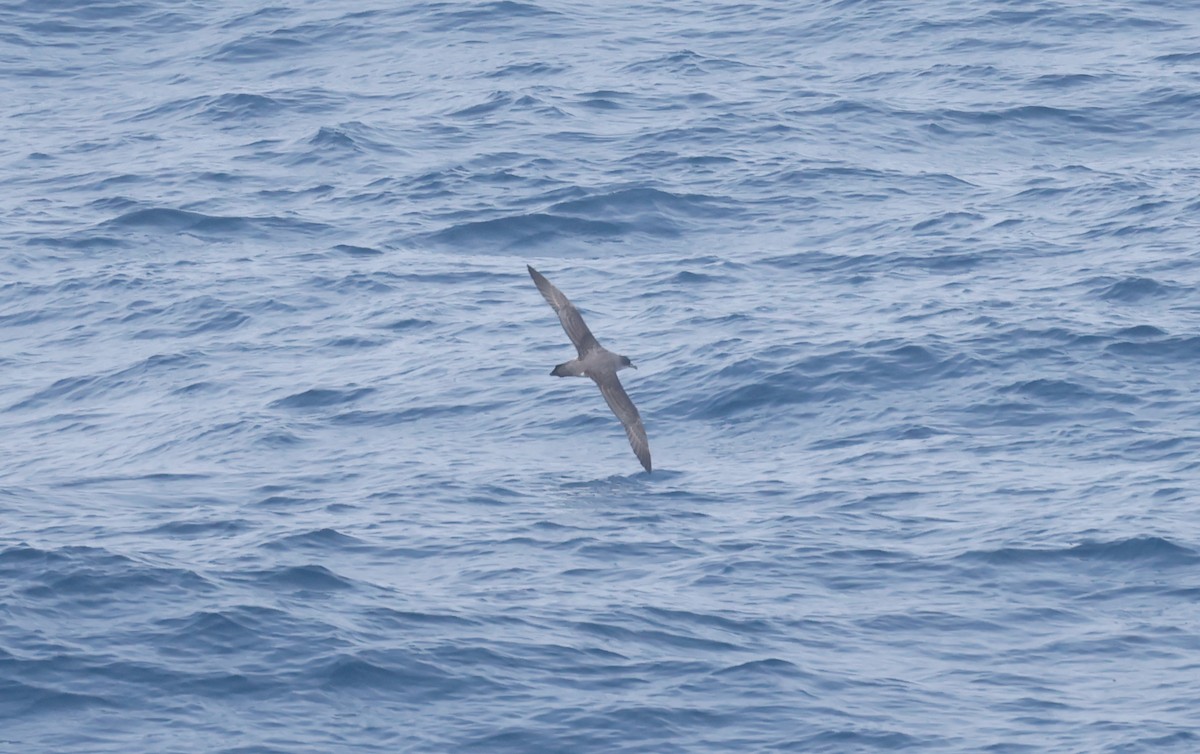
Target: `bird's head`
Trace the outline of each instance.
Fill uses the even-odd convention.
[[[630,359],[625,356],[621,356],[619,369],[627,367],[637,369],[636,365],[633,365]]]

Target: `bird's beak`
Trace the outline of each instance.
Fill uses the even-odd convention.
[[[630,367],[635,369],[639,368],[635,365],[634,366],[631,362]]]

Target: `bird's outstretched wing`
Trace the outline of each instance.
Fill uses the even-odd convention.
[[[579,312],[563,293],[532,267],[527,265],[528,272],[545,299],[557,313],[566,333],[576,348],[580,357],[590,351],[600,347],[598,342],[585,323]]]
[[[621,384],[614,370],[597,375],[589,374],[599,387],[609,407],[623,425],[634,452],[647,472],[651,472],[651,458],[647,436],[638,411]]]

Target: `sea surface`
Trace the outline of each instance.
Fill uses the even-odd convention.
[[[0,3],[0,753],[61,753],[684,752],[1200,752],[1200,6],[1193,0],[700,2],[446,1],[23,0]],[[531,263],[577,303],[599,340],[640,367],[620,374],[649,431],[655,471],[645,474],[593,383],[548,374],[575,352],[525,270]]]

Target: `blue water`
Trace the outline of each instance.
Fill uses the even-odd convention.
[[[1200,750],[1200,10],[1192,0],[738,3],[429,2],[418,3],[24,0],[0,8],[0,752],[107,752],[1191,752]],[[647,425],[656,471],[645,475],[593,384],[548,375],[573,349],[524,270],[535,265],[580,306],[600,340],[641,367],[621,374]]]

